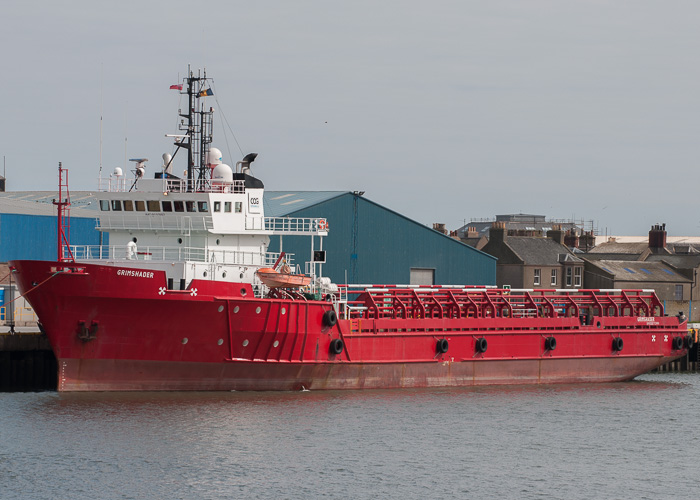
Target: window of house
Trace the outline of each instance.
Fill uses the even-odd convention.
[[[125,200],[124,199],[123,204],[124,211],[133,211],[133,201],[131,200]]]
[[[581,287],[582,285],[582,268],[580,267],[576,267],[575,269],[574,282],[574,286],[577,287]]]
[[[111,207],[112,205],[112,211],[121,211],[122,209],[121,200],[112,200]]]
[[[539,286],[541,282],[541,269],[534,269],[534,276],[533,283],[535,286]]]
[[[242,211],[242,202],[235,202],[235,212],[237,213],[241,213]]]
[[[214,212],[220,212],[221,210],[221,202],[219,201],[215,201],[214,204]]]
[[[232,205],[231,202],[225,202],[224,207],[224,212],[229,213],[231,212]]]
[[[674,299],[679,301],[683,300],[683,285],[675,285],[675,294]]]
[[[172,202],[170,201],[163,201],[162,203],[162,207],[164,212],[171,212],[173,211]]]
[[[145,202],[142,200],[137,200],[136,199],[135,204],[136,211],[145,211]]]
[[[551,272],[551,276],[550,285],[552,286],[556,286],[557,284],[557,269],[552,269]]]
[[[103,211],[109,211],[110,205],[109,200],[100,200],[100,209]]]
[[[572,286],[572,269],[571,267],[567,267],[566,270],[566,286]]]
[[[149,212],[159,212],[160,210],[160,202],[157,200],[148,200],[147,203],[147,208]]]
[[[205,201],[200,201],[199,203],[198,201],[198,206],[199,212],[208,212],[208,203]]]

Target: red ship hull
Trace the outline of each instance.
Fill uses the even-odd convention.
[[[583,324],[579,317],[506,317],[482,312],[473,317],[463,313],[475,303],[465,305],[454,299],[454,311],[443,304],[414,314],[398,300],[401,317],[383,317],[366,308],[364,316],[327,321],[333,309],[331,302],[254,297],[251,285],[194,280],[186,291],[166,290],[166,275],[161,271],[139,271],[115,266],[34,261],[11,261],[20,291],[32,305],[50,341],[58,361],[58,391],[225,390],[275,390],[384,388],[625,381],[686,354],[686,324],[676,317],[648,314],[606,316],[602,312]],[[479,342],[488,347],[481,353]],[[555,337],[554,347],[546,342]]]

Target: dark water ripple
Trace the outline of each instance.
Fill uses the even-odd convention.
[[[141,499],[145,498],[202,499],[237,498],[514,498],[551,499],[628,498],[632,499],[695,498],[700,440],[693,430],[700,408],[700,377],[696,375],[647,375],[632,383],[535,387],[497,387],[464,389],[280,393],[204,393],[68,394],[46,393],[0,394],[0,499]]]

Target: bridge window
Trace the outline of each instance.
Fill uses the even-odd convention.
[[[186,206],[187,212],[196,212],[196,208],[195,203],[194,201],[186,201]]]
[[[175,212],[184,212],[184,205],[183,201],[174,201],[174,208]]]
[[[137,200],[136,199],[135,204],[136,211],[141,211],[141,212],[145,211],[145,202],[142,200]]]
[[[123,207],[125,211],[133,211],[133,201],[131,200],[124,200],[123,203]]]
[[[147,203],[147,207],[149,212],[159,212],[160,210],[160,202],[156,200],[148,200]]]
[[[112,200],[111,207],[112,205],[112,211],[122,211],[121,200]]]
[[[225,202],[224,207],[224,212],[229,213],[231,212],[231,202]]]
[[[242,211],[242,202],[235,202],[235,213],[241,213]]]
[[[109,205],[109,200],[100,200],[100,209],[103,211],[109,211],[110,203]]]
[[[221,202],[219,201],[215,201],[214,204],[214,212],[220,212],[221,210]]]
[[[162,204],[162,208],[164,212],[171,212],[173,211],[172,202],[170,201],[163,201]]]
[[[200,201],[199,203],[198,201],[198,206],[199,212],[208,212],[208,203],[205,201]]]

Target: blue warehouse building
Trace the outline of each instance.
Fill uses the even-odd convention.
[[[323,217],[329,222],[329,232],[322,242],[326,258],[322,273],[337,283],[394,284],[495,285],[497,259],[369,200],[357,193],[342,191],[320,192],[268,191],[264,198],[266,217]],[[52,260],[56,258],[56,208],[51,202],[58,195],[54,192],[1,192],[0,197],[0,263],[15,259]],[[70,235],[72,245],[109,245],[108,236],[97,230],[97,192],[72,192],[71,196]],[[281,239],[271,236],[270,251],[283,251],[294,254],[294,261],[304,272],[304,263],[310,260],[311,249],[308,237],[285,236]],[[320,238],[314,237],[315,250],[320,250]]]
[[[329,233],[323,240],[323,249],[326,253],[326,262],[323,266],[323,274],[337,283],[372,284],[387,284],[496,285],[496,259],[444,234],[434,230],[352,192],[292,192],[272,191],[265,194],[265,214],[269,217],[323,217],[328,221]],[[310,260],[309,238],[286,236],[281,241],[282,251],[294,253],[297,265]],[[270,244],[270,251],[280,251],[280,241],[274,236]],[[315,238],[315,249],[319,250],[319,240]]]
[[[14,259],[53,260],[57,258],[57,227],[56,208],[51,201],[57,197],[57,192],[1,192],[0,197],[0,262],[7,262]],[[95,209],[93,193],[81,192],[72,196],[72,204],[70,212],[70,236],[72,245],[93,245],[108,244],[107,235],[102,236],[96,229],[98,215]]]

